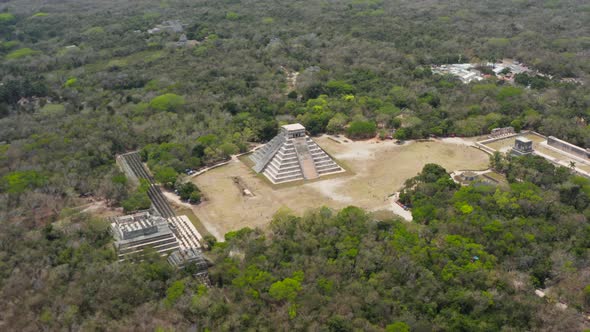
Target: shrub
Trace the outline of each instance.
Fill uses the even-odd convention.
[[[155,171],[155,172],[154,176],[157,181],[169,188],[175,183],[178,174],[174,168],[168,166],[166,167],[158,167]]]
[[[354,89],[353,86],[342,81],[331,81],[326,84],[326,88],[327,90],[330,95],[335,95],[350,94],[354,93]]]
[[[274,283],[270,286],[269,291],[270,296],[277,300],[282,300],[293,301],[297,295],[299,291],[301,291],[302,287],[299,281],[295,279],[291,278],[285,278],[284,280],[280,281]]]
[[[184,97],[172,93],[168,93],[157,97],[151,100],[150,105],[151,108],[158,111],[175,111],[182,107],[185,103]]]
[[[0,24],[7,23],[14,23],[16,20],[16,18],[13,14],[9,13],[0,13]]]
[[[229,157],[230,155],[237,154],[239,151],[239,147],[232,143],[231,143],[227,142],[229,143],[223,143],[223,144],[219,146],[219,148],[223,154],[224,157]]]
[[[31,170],[29,171],[15,171],[7,174],[0,179],[0,191],[5,191],[9,193],[13,193],[18,194],[23,192],[29,189],[33,189],[41,186],[45,183],[47,179],[36,171]]]
[[[231,20],[237,20],[239,19],[239,15],[237,13],[233,12],[227,12],[226,15],[226,19]]]
[[[69,79],[65,82],[64,87],[69,88],[74,86],[77,82],[77,78],[71,78]]]
[[[191,203],[193,203],[197,204],[201,202],[201,198],[202,196],[200,191],[198,187],[194,184],[190,182],[184,182],[186,183],[181,183],[176,185],[176,189],[178,192],[178,194],[182,200],[187,200]]]
[[[6,59],[15,59],[24,58],[24,57],[37,55],[41,53],[40,51],[36,51],[29,48],[22,48],[12,52],[7,55],[6,54]]]
[[[399,321],[394,323],[386,326],[386,332],[410,332],[410,328],[409,325],[404,322],[399,322]]]
[[[498,100],[505,100],[512,97],[520,96],[523,92],[523,90],[517,87],[510,86],[506,86],[501,89],[498,94]]]
[[[350,123],[350,124],[347,130],[347,135],[351,138],[370,138],[375,136],[376,132],[376,125],[374,122],[366,121],[354,121]]]
[[[146,191],[139,190],[132,194],[125,200],[121,204],[125,212],[128,212],[148,209],[152,205],[148,195]]]
[[[165,301],[166,305],[170,307],[175,304],[178,299],[182,296],[185,290],[185,285],[184,281],[180,280],[172,283],[170,287],[166,290],[166,297]]]

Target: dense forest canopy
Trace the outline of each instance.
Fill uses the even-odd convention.
[[[175,180],[184,170],[212,164],[274,137],[280,124],[300,121],[312,135],[336,132],[356,139],[392,133],[399,139],[455,135],[482,135],[499,126],[531,129],[590,148],[590,4],[583,0],[413,1],[408,0],[258,1],[163,0],[129,1],[62,0],[58,1],[6,0],[0,2],[0,296],[1,325],[13,330],[112,330],[132,326],[141,330],[179,326],[215,330],[264,329],[270,326],[335,331],[356,330],[577,330],[584,326],[580,313],[590,310],[588,258],[590,183],[536,158],[501,160],[492,166],[508,176],[509,188],[457,186],[440,167],[431,164],[407,184],[400,199],[412,207],[415,224],[380,218],[352,207],[338,212],[319,208],[302,217],[280,212],[268,231],[246,229],[229,235],[211,250],[213,288],[205,289],[190,278],[190,271],[176,272],[154,255],[137,264],[116,263],[104,221],[72,210],[84,195],[106,200],[111,205],[133,210],[150,205],[145,186],[133,187],[115,165],[116,154],[138,149],[158,181],[199,202],[199,189],[179,187]],[[510,57],[548,76],[517,76],[513,85],[493,77],[466,85],[454,76],[432,73],[431,65],[468,62],[482,64]],[[548,301],[534,297],[534,288],[553,288],[560,298]],[[565,301],[570,308],[560,312],[551,301]]]
[[[579,331],[585,326],[583,313],[590,309],[589,239],[590,180],[572,175],[564,168],[556,168],[540,157],[500,160],[511,182],[506,188],[487,185],[461,187],[453,182],[444,168],[433,164],[427,164],[419,175],[407,181],[402,199],[413,207],[416,223],[379,217],[352,206],[337,212],[322,207],[299,217],[285,210],[277,213],[267,231],[244,229],[226,234],[226,241],[214,244],[209,254],[215,265],[209,270],[214,287],[208,288],[194,280],[188,271],[174,271],[160,256],[148,254],[141,262],[115,263],[115,254],[105,246],[110,239],[103,221],[65,211],[59,223],[32,230],[21,224],[1,224],[0,241],[2,248],[2,286],[4,323],[14,328],[99,330],[138,329],[184,329],[193,326],[200,330],[267,330],[274,325],[290,330],[352,331],[518,331],[522,330]],[[537,288],[551,289],[552,298],[548,300],[533,295]],[[567,303],[568,309],[559,308],[558,303]]]
[[[590,147],[588,84],[565,83],[559,79],[573,77],[586,81],[590,72],[589,6],[582,1],[500,1],[492,6],[487,1],[346,1],[318,2],[160,1],[124,2],[63,1],[41,5],[34,1],[9,1],[1,4],[0,67],[0,109],[1,175],[25,170],[45,179],[43,192],[68,196],[73,192],[108,196],[115,153],[145,148],[144,158],[159,169],[174,168],[176,172],[224,159],[231,153],[248,150],[248,142],[266,141],[275,135],[279,123],[299,121],[314,135],[325,132],[344,133],[360,138],[399,127],[395,137],[403,139],[439,135],[477,135],[502,126],[533,129]],[[500,59],[509,56],[555,78],[541,84],[531,84],[529,79],[521,79],[513,86],[494,79],[467,85],[454,77],[431,74],[430,65],[466,61],[475,63]],[[181,30],[150,33],[149,29],[177,24]],[[176,45],[183,33],[193,42],[192,47]]]

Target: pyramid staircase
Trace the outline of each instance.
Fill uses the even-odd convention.
[[[317,178],[323,175],[335,173],[344,171],[333,159],[310,138],[305,133],[304,126],[298,125],[291,125],[283,126],[281,133],[268,143],[257,151],[251,156],[251,160],[255,162],[254,170],[259,173],[262,173],[274,183],[279,183],[300,180],[309,180]]]

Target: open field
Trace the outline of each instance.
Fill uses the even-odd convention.
[[[206,229],[220,240],[226,232],[246,227],[259,227],[267,224],[278,209],[286,208],[300,214],[311,208],[326,206],[337,209],[352,205],[375,211],[391,209],[388,197],[402,186],[405,180],[417,174],[426,163],[437,163],[445,167],[448,171],[473,169],[477,170],[486,169],[489,160],[487,154],[466,145],[472,142],[459,139],[448,141],[409,142],[400,146],[391,141],[377,142],[373,140],[340,144],[324,136],[316,139],[317,143],[336,159],[340,163],[344,164],[349,171],[336,177],[297,185],[273,186],[251,170],[244,162],[234,159],[227,165],[212,170],[192,179],[204,193],[206,201],[191,208]],[[254,196],[244,196],[231,177],[241,177],[242,182]]]

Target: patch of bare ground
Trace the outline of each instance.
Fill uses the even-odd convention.
[[[196,206],[189,206],[194,213],[211,234],[221,240],[226,232],[246,227],[262,227],[267,225],[276,211],[283,208],[287,208],[298,214],[303,214],[306,210],[323,206],[339,209],[352,204],[371,211],[387,210],[392,211],[390,195],[398,190],[408,178],[415,176],[426,163],[438,163],[449,171],[471,169],[479,170],[487,167],[488,155],[470,146],[471,140],[456,139],[450,142],[442,140],[434,140],[423,142],[407,142],[400,146],[390,141],[371,140],[343,143],[339,143],[325,136],[314,139],[317,143],[339,162],[346,165],[348,172],[332,178],[289,186],[274,186],[253,171],[244,163],[236,159],[225,165],[191,179],[204,193],[206,201]],[[252,192],[253,196],[245,195],[234,182],[233,177],[239,177],[245,186]]]

